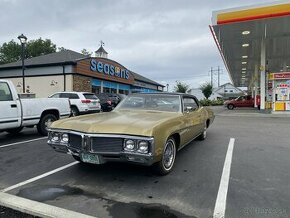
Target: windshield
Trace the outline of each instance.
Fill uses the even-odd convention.
[[[133,94],[135,95],[130,95],[121,102],[116,109],[116,110],[125,109],[132,109],[137,110],[135,109],[146,110],[167,111],[170,112],[179,112],[180,110],[180,99],[178,95],[174,95],[154,94]]]

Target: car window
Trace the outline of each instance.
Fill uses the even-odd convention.
[[[136,109],[147,110],[163,111],[174,112],[179,112],[180,110],[180,100],[179,96],[175,95],[169,95],[149,94],[132,94],[134,95],[129,95],[117,106],[116,110],[123,109],[131,109],[138,110]]]
[[[60,98],[69,98],[69,93],[60,93]]]
[[[79,98],[78,94],[69,94],[69,99],[79,99]]]
[[[191,110],[194,110],[198,108],[198,105],[194,98],[186,97],[184,97],[183,100],[184,112],[188,106],[189,107],[193,109]]]
[[[89,93],[85,93],[83,94],[86,99],[98,99],[96,95],[94,94]]]
[[[52,98],[60,98],[60,93],[57,93],[51,96],[49,97]]]
[[[243,96],[241,96],[236,99],[237,101],[241,101],[245,99],[245,97]]]
[[[6,82],[0,82],[0,101],[9,101],[13,100],[12,95],[12,94],[8,85]]]

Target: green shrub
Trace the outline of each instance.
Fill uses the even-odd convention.
[[[202,99],[201,101],[200,99],[200,104],[203,106],[212,106],[223,105],[224,101],[221,99],[216,100]]]

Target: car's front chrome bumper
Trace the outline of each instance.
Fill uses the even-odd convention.
[[[79,137],[75,139],[72,137],[72,141],[74,139],[74,141],[67,144],[59,143],[55,143],[50,140],[47,142],[55,151],[72,155],[77,156],[81,158],[83,153],[97,155],[99,160],[99,164],[110,162],[129,162],[147,166],[151,165],[155,162],[154,153],[154,139],[147,137],[143,137],[124,135],[100,134],[90,134],[82,133],[71,131],[57,131],[60,132],[67,133]],[[115,151],[112,151],[108,148],[107,150],[106,146],[102,146],[102,151],[96,149],[92,143],[94,138],[97,138],[101,140],[105,138],[111,138],[113,142],[113,140],[121,140],[128,138],[142,139],[151,140],[150,151],[149,153],[144,154],[136,152],[130,152],[123,150],[123,144],[119,145],[122,147],[119,150],[113,149]],[[79,144],[79,146],[75,146],[75,144]],[[111,144],[107,146],[113,146]]]

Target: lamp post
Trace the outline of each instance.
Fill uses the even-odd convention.
[[[21,51],[22,67],[22,81],[23,89],[23,93],[25,93],[25,81],[24,66],[24,47],[26,43],[27,39],[27,37],[22,34],[21,35],[17,37],[20,41],[21,45]]]

